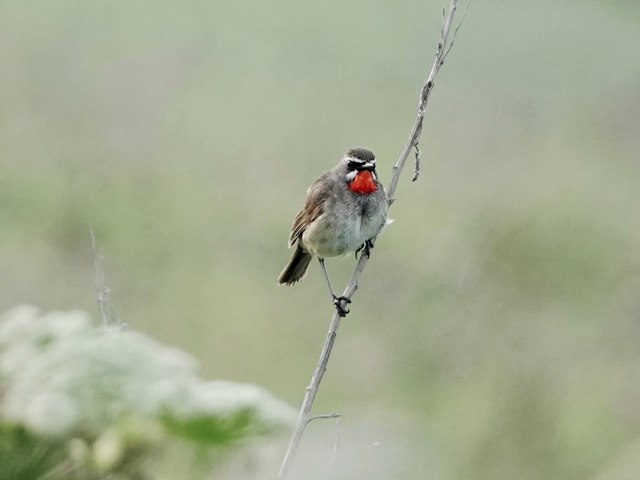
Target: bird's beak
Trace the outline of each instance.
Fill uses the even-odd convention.
[[[375,163],[371,162],[367,162],[356,168],[360,171],[366,171],[364,170],[370,171],[374,171],[375,169]]]

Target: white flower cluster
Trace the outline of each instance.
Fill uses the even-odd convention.
[[[196,363],[192,357],[179,350],[165,346],[140,333],[110,331],[93,326],[87,314],[82,312],[54,312],[43,314],[33,307],[21,306],[0,317],[0,421],[22,424],[35,434],[64,435],[80,432],[96,436],[123,419],[156,419],[171,418],[173,423],[201,421],[234,428],[238,425],[225,420],[240,414],[248,414],[250,426],[243,425],[245,435],[266,432],[280,426],[293,424],[295,411],[259,387],[223,381],[205,382],[198,377]]]

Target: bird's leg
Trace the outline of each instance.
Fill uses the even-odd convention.
[[[345,296],[337,297],[334,292],[325,266],[323,258],[319,258],[319,262],[322,268],[328,286],[331,294],[333,303],[338,313],[341,317],[345,317],[349,311],[346,307],[347,304],[351,303],[351,300]]]
[[[368,257],[370,257],[370,252],[374,247],[374,242],[375,238],[370,238],[372,239],[369,239],[358,248],[355,253],[357,259],[357,257],[359,252],[361,252]]]

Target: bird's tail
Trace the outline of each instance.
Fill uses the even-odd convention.
[[[292,285],[301,279],[305,274],[312,258],[312,256],[304,249],[298,243],[295,251],[288,264],[278,278],[278,284]]]

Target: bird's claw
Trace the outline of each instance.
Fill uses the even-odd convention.
[[[343,296],[340,297],[334,296],[334,300],[333,303],[336,310],[340,317],[345,317],[349,313],[349,309],[345,306],[351,303],[351,299],[347,297]]]
[[[358,248],[355,253],[356,259],[357,259],[359,251],[360,252],[361,252],[369,258],[370,256],[371,251],[374,247],[373,239],[369,239]]]

